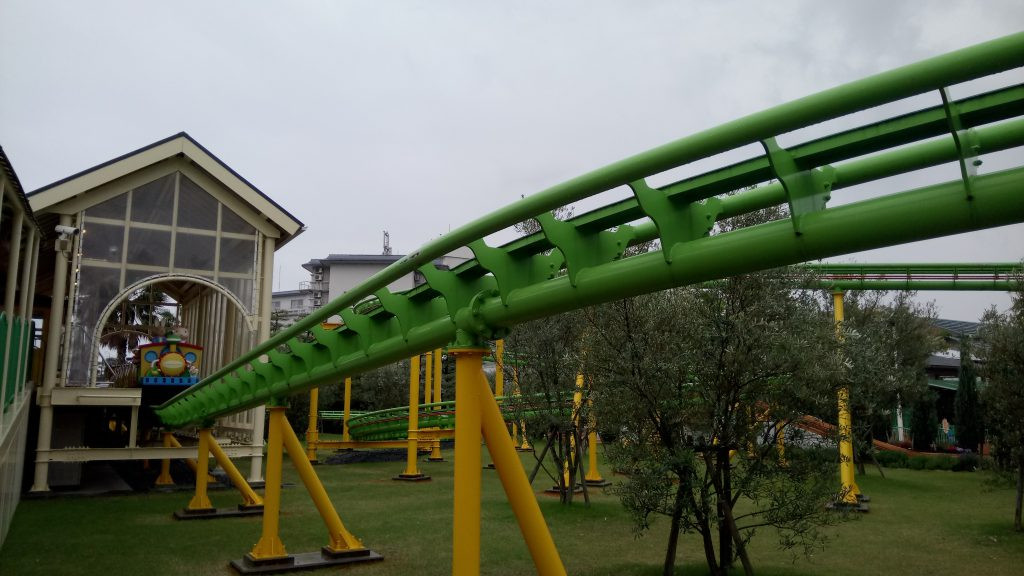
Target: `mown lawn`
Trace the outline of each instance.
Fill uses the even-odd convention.
[[[986,487],[984,473],[888,470],[885,481],[874,470],[857,479],[863,491],[872,497],[870,513],[828,530],[830,544],[809,559],[778,550],[772,532],[758,533],[752,544],[752,559],[759,575],[871,575],[897,573],[907,575],[1021,574],[1024,563],[1024,534],[1012,533],[1013,491]],[[258,517],[186,522],[172,520],[171,513],[188,503],[189,492],[150,494],[22,500],[0,557],[0,575],[233,575],[227,561],[243,556],[259,538],[261,525]],[[311,572],[306,574],[347,573],[354,576],[405,575],[425,576],[450,574],[453,473],[450,451],[447,462],[421,464],[433,481],[418,483],[395,482],[390,478],[404,469],[403,462],[321,465],[317,469],[346,526],[371,548],[385,556],[384,562]],[[580,501],[569,508],[540,493],[538,497],[569,574],[653,576],[660,573],[668,522],[658,520],[649,534],[635,538],[628,516],[614,497],[596,491],[589,509]],[[533,567],[495,472],[484,470],[482,574],[508,575],[533,574]],[[289,552],[313,552],[326,542],[324,526],[293,471],[286,466],[281,536]],[[680,545],[678,574],[706,574],[698,537],[684,536]],[[214,504],[225,508],[239,502],[233,491],[213,491]],[[535,484],[539,491],[549,482],[541,475]]]

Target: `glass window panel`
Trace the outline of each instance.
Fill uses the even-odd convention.
[[[69,386],[87,386],[94,353],[94,334],[101,312],[117,295],[119,291],[120,270],[83,265],[80,270],[72,337],[71,354],[67,373]]]
[[[202,188],[182,174],[180,180],[177,227],[195,228],[207,230],[216,230],[217,224],[217,211],[219,202]]]
[[[255,250],[255,239],[244,239],[222,238],[220,256],[219,267],[221,271],[251,274],[254,268]]]
[[[214,270],[214,261],[216,245],[216,237],[179,232],[176,237],[174,268],[179,268],[201,270]]]
[[[165,267],[169,266],[171,233],[169,231],[132,228],[129,234],[129,242],[127,254],[127,262],[131,264],[140,264]]]
[[[221,231],[228,232],[250,234],[255,234],[255,228],[240,216],[225,206],[222,213]]]
[[[82,236],[82,252],[84,257],[112,262],[121,262],[124,239],[124,225],[112,225],[87,222],[84,227],[84,232]]]
[[[175,175],[173,173],[137,188],[133,191],[132,198],[131,220],[137,222],[170,225],[172,221],[174,187],[175,183]]]
[[[88,216],[126,220],[127,198],[127,193],[90,207],[85,211]]]
[[[154,272],[149,271],[126,269],[125,274],[125,288],[139,281],[158,274]]]
[[[229,278],[221,278],[221,284],[238,297],[241,302],[245,305],[248,311],[253,310],[253,282],[251,279]]]

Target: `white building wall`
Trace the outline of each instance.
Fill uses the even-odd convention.
[[[330,264],[330,276],[329,295],[325,299],[325,303],[336,298],[386,267],[386,264],[370,263],[359,263],[347,262],[343,264]],[[389,290],[396,292],[408,290],[414,287],[414,278],[412,273],[407,275],[388,285]]]

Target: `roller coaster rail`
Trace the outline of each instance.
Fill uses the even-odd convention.
[[[948,95],[950,86],[1024,66],[1024,33],[1018,33],[859,80],[781,105],[681,139],[602,168],[527,197],[431,241],[156,409],[165,425],[178,428],[263,404],[280,402],[288,396],[454,342],[468,346],[502,334],[517,323],[633,295],[870,249],[1024,221],[1024,166],[978,175],[979,156],[1024,145],[1024,85],[1017,84],[953,101]],[[936,105],[784,148],[775,137],[815,124],[924,93],[936,93]],[[960,178],[836,207],[827,207],[832,194],[849,187],[945,163],[959,165]],[[646,183],[650,176],[750,144],[761,144],[765,154],[657,188]],[[784,203],[789,208],[789,218],[723,234],[712,230],[717,221]],[[634,195],[562,222],[552,217],[551,210],[626,185]],[[499,247],[488,246],[483,238],[532,218],[542,230]],[[452,270],[437,270],[432,261],[466,245],[476,258]],[[390,293],[386,285],[415,270],[422,273],[427,283],[405,293]],[[660,250],[628,256],[628,246],[658,239]],[[345,325],[326,331],[318,324],[339,314]],[[379,303],[359,314],[352,307],[371,297]],[[300,340],[307,332],[314,336],[311,344]]]

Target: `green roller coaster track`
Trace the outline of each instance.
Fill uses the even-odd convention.
[[[453,342],[467,344],[502,335],[515,324],[565,311],[644,293],[832,256],[1024,221],[1024,165],[978,176],[979,156],[1024,145],[1024,85],[1018,84],[952,101],[946,87],[1024,66],[1024,33],[1018,33],[846,84],[736,120],[621,161],[527,197],[433,240],[156,409],[166,426],[179,427],[264,404]],[[931,91],[941,103],[783,149],[775,137],[812,125]],[[949,162],[959,166],[959,179],[836,207],[827,207],[832,195],[845,188]],[[648,186],[647,177],[750,144],[762,145],[765,154],[659,187]],[[726,233],[713,233],[716,221],[775,205],[788,205],[790,218]],[[634,195],[562,222],[549,211],[622,186],[628,186]],[[542,230],[499,247],[488,246],[483,238],[528,219],[537,219]],[[452,270],[437,270],[432,261],[466,245],[476,258]],[[385,286],[414,270],[422,273],[427,283],[405,293],[391,293]],[[658,239],[661,250],[628,256],[629,245]],[[345,325],[326,331],[319,324],[337,314]],[[373,297],[378,304],[354,310],[353,306]],[[309,331],[312,343],[299,339]]]
[[[836,263],[808,264],[801,266],[815,272],[822,288],[837,290],[1006,291],[1017,289],[1024,270],[1020,262],[994,263],[888,263],[882,264]],[[353,415],[349,422],[349,429],[352,439],[358,441],[390,441],[407,439],[408,433],[409,406],[393,408]],[[455,402],[446,402],[419,404],[418,420],[420,428],[453,429],[455,424]],[[543,410],[539,405],[524,410],[523,405],[511,405],[520,416]],[[501,397],[502,405],[509,406],[508,402],[521,402],[521,399]]]

